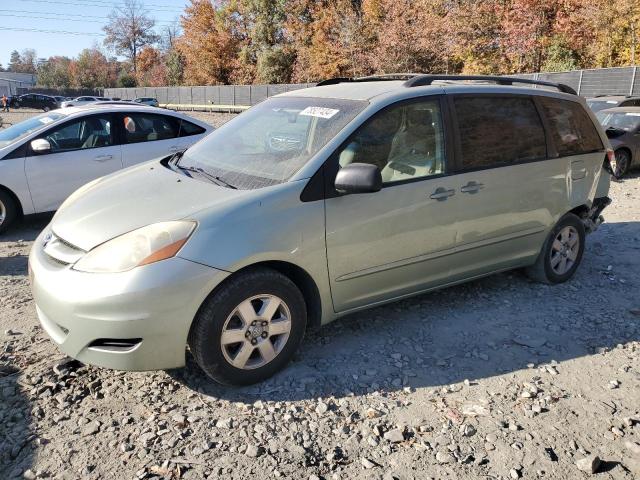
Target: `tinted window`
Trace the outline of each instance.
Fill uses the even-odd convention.
[[[203,133],[207,130],[199,126],[185,120],[181,120],[180,135],[182,137],[194,135],[198,135]]]
[[[170,139],[178,136],[177,121],[170,117],[154,114],[129,113],[124,116],[124,123],[125,143],[135,143]]]
[[[440,109],[438,99],[413,103],[396,105],[379,112],[358,131],[338,154],[340,167],[353,163],[368,163],[380,167],[384,183],[388,183],[415,178],[421,178],[444,173],[445,164],[444,149],[444,137]]]
[[[546,146],[544,130],[538,113],[532,100],[526,97],[456,97],[454,101],[459,130],[463,168],[467,169],[509,164],[522,161],[546,158]]]
[[[51,130],[41,137],[49,141],[52,153],[74,150],[105,147],[113,144],[111,133],[111,119],[109,115],[87,117],[71,122]]]
[[[579,103],[546,97],[540,97],[540,101],[549,120],[553,140],[560,156],[566,156],[592,152],[603,149],[603,146],[597,131],[590,118]]]

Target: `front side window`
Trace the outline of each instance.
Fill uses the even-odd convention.
[[[484,168],[546,158],[546,143],[544,129],[533,101],[527,97],[489,97],[465,97],[454,98],[455,109],[459,131],[463,169]]]
[[[341,168],[352,163],[366,163],[375,165],[380,169],[384,183],[388,184],[400,181],[427,177],[444,173],[445,164],[444,147],[444,135],[440,110],[439,100],[433,100],[405,103],[389,107],[378,113],[362,127],[355,134],[338,154],[338,161]]]
[[[41,137],[49,141],[51,148],[51,153],[56,153],[75,150],[87,149],[104,147],[113,145],[111,130],[111,117],[107,115],[102,116],[97,116],[85,117],[71,122],[54,129]]]
[[[540,102],[549,121],[552,137],[559,155],[564,156],[576,155],[598,151],[603,149],[603,144],[597,131],[590,118],[579,103],[548,97],[540,97]]]
[[[129,144],[136,143],[163,140],[175,138],[178,136],[178,123],[173,118],[162,115],[141,113],[127,113],[124,117],[124,131],[125,143]]]
[[[367,106],[367,102],[329,98],[297,97],[271,97],[244,112],[214,131],[197,144],[186,151],[179,164],[203,169],[240,189],[254,189],[286,182],[359,113]]]

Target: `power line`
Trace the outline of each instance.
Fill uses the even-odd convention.
[[[1,16],[4,17],[22,18],[31,19],[43,19],[57,21],[68,21],[90,23],[98,23],[103,24],[107,23],[106,20],[90,20],[101,18],[96,16],[86,16],[83,18],[59,18],[47,16],[31,15],[18,15],[11,13],[5,13],[8,12],[15,12],[11,10],[3,10]],[[176,23],[173,21],[163,20],[153,20],[157,23],[164,23],[171,24]],[[43,15],[57,15],[54,13],[42,12]],[[81,16],[80,14],[75,16]]]
[[[116,8],[119,6],[115,4],[110,5],[105,3],[91,0],[73,1],[74,2],[58,0],[20,0],[23,2],[27,2],[45,4],[80,6],[87,6],[99,8]],[[174,7],[169,7],[165,5],[153,4],[143,4],[143,7],[153,7],[153,9],[157,11],[174,12],[181,12],[185,10]]]
[[[38,12],[34,12],[33,10],[2,10],[3,16],[7,15],[3,12],[16,13],[27,13],[35,15],[54,15],[60,17],[79,17],[82,19],[92,18],[101,20],[104,24],[104,16],[101,17],[97,15],[85,15],[78,13],[69,13],[47,12],[42,11]],[[154,20],[158,23],[174,23],[176,19],[172,20]],[[49,20],[59,20],[63,21],[67,18],[50,18]],[[19,17],[22,18],[40,18],[38,17]]]
[[[51,30],[31,28],[9,27],[0,26],[0,30],[7,31],[30,32],[38,33],[59,34],[71,35],[86,36],[94,36],[103,37],[104,34],[88,32],[67,31],[61,30]]]

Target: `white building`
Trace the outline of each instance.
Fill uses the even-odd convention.
[[[0,72],[0,96],[4,95],[14,95],[18,94],[18,89],[35,86],[37,78],[35,74],[8,72]]]

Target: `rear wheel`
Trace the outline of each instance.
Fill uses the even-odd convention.
[[[14,200],[4,191],[0,190],[0,233],[4,232],[13,222],[17,216],[17,207]]]
[[[573,276],[579,265],[583,256],[585,240],[585,230],[582,221],[575,214],[569,213],[561,218],[548,236],[534,265],[526,269],[528,276],[535,280],[543,283],[554,284],[565,282]]]
[[[306,304],[300,291],[288,277],[269,269],[258,269],[239,274],[232,278],[204,302],[194,320],[189,336],[188,343],[195,360],[208,376],[223,384],[246,385],[262,381],[271,376],[286,365],[301,343],[306,326]]]
[[[616,165],[616,177],[621,178],[628,173],[631,161],[631,157],[629,152],[624,149],[620,149],[615,151]]]

